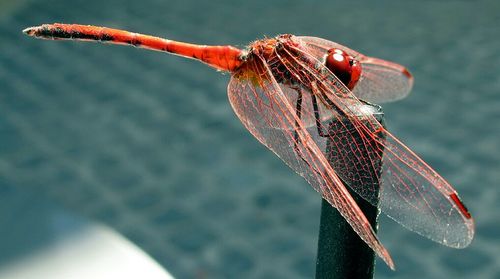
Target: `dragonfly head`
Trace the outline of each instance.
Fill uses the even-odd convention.
[[[328,50],[325,61],[325,66],[343,83],[351,90],[353,89],[359,80],[361,73],[361,64],[353,57],[342,50],[336,48],[332,48]]]

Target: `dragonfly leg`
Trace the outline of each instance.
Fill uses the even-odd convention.
[[[321,176],[321,172],[317,170],[317,168],[311,165],[304,157],[302,152],[299,148],[299,144],[301,141],[298,132],[299,129],[301,129],[297,119],[295,122],[294,137],[294,150],[298,157],[312,170],[319,176]],[[298,87],[292,87],[298,94],[296,104],[296,114],[298,119],[301,119],[302,113],[302,90]]]
[[[331,136],[329,134],[324,132],[322,127],[317,100],[315,95],[313,94],[311,94],[311,96],[313,107],[316,125],[317,127],[318,135],[322,137],[327,137]]]
[[[365,104],[366,105],[373,107],[375,107],[377,111],[381,110],[383,108],[380,105],[369,102],[362,99],[359,99],[360,102]]]
[[[299,158],[305,163],[315,172],[320,176],[320,172],[314,167],[304,158],[302,153],[298,146],[300,142],[300,138],[298,132],[299,128],[300,130],[301,128],[299,124],[297,119],[295,122],[294,137],[294,150]],[[297,87],[293,87],[297,92],[298,93],[296,105],[296,114],[298,119],[301,119],[302,111],[302,93],[301,89]]]
[[[298,119],[302,118],[301,117],[302,105],[302,92],[300,88],[294,88],[297,92],[298,93],[296,105],[296,114]],[[298,121],[298,120],[295,121],[294,140],[294,149],[296,153],[300,156],[301,156],[298,148],[298,144],[300,140],[297,130],[300,128]]]

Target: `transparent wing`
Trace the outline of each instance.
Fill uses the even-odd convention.
[[[316,127],[307,128],[302,119],[296,112],[296,102],[299,90],[277,83],[267,65],[258,56],[247,62],[246,67],[233,74],[228,87],[228,91],[230,102],[234,110],[246,128],[263,144],[271,150],[291,168],[306,179],[330,204],[338,209],[341,214],[366,243],[392,268],[394,268],[393,262],[388,253],[378,240],[370,224],[337,175],[325,157],[324,148],[325,141],[320,142],[314,139],[310,132]],[[302,94],[304,109],[301,113],[310,119],[314,113],[310,108],[311,100],[310,95]]]
[[[341,157],[331,165],[336,174],[345,182],[365,179],[362,186],[358,183],[348,184],[352,189],[374,205],[377,199],[375,187],[380,184],[380,207],[382,212],[409,229],[442,244],[456,248],[463,248],[471,242],[474,234],[474,225],[473,220],[454,189],[438,174],[420,158],[391,134],[371,115],[360,117],[360,111],[364,105],[317,59],[317,55],[310,55],[318,50],[311,47],[300,38],[294,37],[295,43],[288,45],[286,58],[284,54],[281,59],[295,75],[299,76],[303,86],[309,86],[314,95],[323,97],[319,110],[328,110],[337,111],[331,116],[344,115],[353,126],[352,137],[361,138],[363,142],[355,146],[350,146],[349,152],[341,152],[345,148],[340,144],[334,145],[326,152],[336,152]],[[382,173],[371,181],[364,178],[367,174],[376,174],[374,166],[378,160],[382,160]],[[330,121],[322,118],[320,125],[322,129],[328,131]],[[345,162],[356,165],[357,171],[352,171]],[[336,138],[329,134],[329,140],[335,142]]]
[[[306,45],[310,52],[310,55],[314,56],[317,60],[322,61],[323,57],[329,48],[338,48],[343,50],[361,62],[362,72],[360,79],[353,92],[356,97],[363,100],[374,103],[381,103],[395,101],[406,97],[410,92],[413,85],[413,78],[407,69],[401,65],[380,59],[369,57],[339,44],[321,38],[311,37],[296,37]]]

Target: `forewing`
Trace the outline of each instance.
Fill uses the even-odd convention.
[[[380,184],[380,205],[381,211],[409,229],[440,243],[451,247],[462,248],[470,243],[474,234],[474,227],[473,220],[454,189],[438,174],[420,158],[391,134],[370,114],[362,114],[361,109],[365,106],[342,83],[313,56],[309,54],[315,51],[301,42],[299,38],[295,38],[298,46],[291,47],[285,62],[301,70],[302,80],[309,82],[313,81],[311,88],[315,96],[322,96],[326,99],[320,104],[338,112],[331,116],[342,115],[347,118],[354,128],[351,137],[363,139],[361,143],[350,147],[349,152],[342,152],[345,146],[333,144],[331,151],[340,154],[339,160],[332,163],[332,167],[337,175],[356,192],[374,205],[378,199],[375,187]],[[361,176],[368,174],[377,174],[376,169],[377,163],[382,160],[382,171],[380,176],[375,175],[373,180],[364,180],[363,185],[348,182],[365,179]],[[322,129],[329,130],[329,121],[321,121]],[[352,171],[345,162],[357,166],[357,171]],[[336,138],[332,135],[328,136],[330,141],[335,142]]]
[[[376,103],[392,102],[406,97],[410,92],[413,85],[413,78],[406,68],[398,64],[375,58],[366,56],[339,44],[324,39],[313,37],[296,37],[305,44],[310,52],[309,54],[321,62],[328,49],[333,48],[338,48],[343,50],[361,62],[362,72],[360,79],[353,91],[354,95],[358,98],[369,102]]]
[[[394,267],[391,259],[388,253],[378,240],[370,224],[337,175],[328,162],[324,154],[324,150],[319,147],[309,132],[316,127],[308,129],[296,112],[296,100],[299,92],[287,86],[279,85],[275,80],[268,67],[260,57],[254,57],[238,72],[234,73],[228,87],[228,91],[230,102],[234,110],[246,128],[263,144],[271,150],[291,168],[306,179],[330,204],[338,209],[341,214],[361,237],[390,267]],[[310,103],[310,98],[303,101],[304,105]],[[304,107],[303,113],[313,113]]]

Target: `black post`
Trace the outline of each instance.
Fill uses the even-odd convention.
[[[374,251],[363,241],[339,213],[336,209],[323,199],[322,202],[316,273],[316,279],[340,279],[373,278],[375,259]],[[350,122],[341,119],[331,122],[329,128],[330,134],[335,136],[328,140],[326,153],[330,163],[334,166],[339,163],[339,158],[347,156],[352,152],[350,146],[362,144],[362,140]],[[377,225],[378,208],[365,200],[349,188],[351,194],[376,231]],[[365,104],[379,122],[383,124],[383,112],[379,106]],[[358,176],[356,180],[350,181],[358,185],[364,185],[362,177],[377,175],[376,173],[366,173]],[[381,163],[379,160],[375,165],[376,172],[380,173]],[[352,161],[352,165],[347,166],[354,171],[357,169],[355,165],[356,162]],[[374,159],[374,154],[363,154],[363,156],[369,156]],[[336,146],[342,146],[348,148],[340,148]]]

